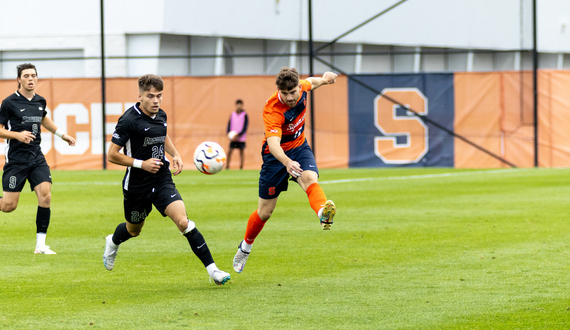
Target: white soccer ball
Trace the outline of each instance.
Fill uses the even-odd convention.
[[[201,172],[205,174],[215,174],[222,170],[226,162],[226,155],[222,147],[216,142],[207,141],[200,144],[196,149],[194,155],[194,163],[197,169]]]
[[[237,132],[232,130],[232,132],[231,130],[228,134],[228,138],[231,140],[235,139],[234,138],[237,134]]]

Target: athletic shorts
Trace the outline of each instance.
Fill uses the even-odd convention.
[[[10,162],[4,165],[2,180],[3,187],[3,191],[10,192],[21,192],[25,184],[26,180],[29,180],[31,191],[39,184],[43,182],[52,182],[50,168],[45,159],[43,154],[39,153],[35,159],[26,163],[16,163]]]
[[[245,142],[239,142],[231,141],[230,144],[229,148],[232,149],[236,148],[239,149],[244,149],[246,144]]]
[[[259,185],[259,197],[265,199],[270,199],[277,198],[282,191],[287,191],[288,185],[288,180],[290,176],[285,166],[270,153],[262,155],[263,161],[262,167],[260,172]],[[301,146],[285,152],[286,155],[293,160],[298,162],[303,170],[310,170],[319,174],[313,152],[306,141]],[[295,180],[291,177],[294,182]]]
[[[165,210],[171,203],[182,199],[173,182],[171,177],[166,177],[170,179],[159,183],[145,192],[133,192],[123,191],[124,197],[124,213],[126,221],[133,224],[137,224],[143,222],[152,210],[152,206],[153,204],[163,217],[166,217]]]

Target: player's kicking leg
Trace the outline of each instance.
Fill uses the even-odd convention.
[[[320,221],[323,230],[330,230],[336,212],[336,208],[334,202],[331,200],[327,200],[323,206],[319,211],[318,214]]]

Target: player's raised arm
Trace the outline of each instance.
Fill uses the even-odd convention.
[[[160,159],[151,158],[146,160],[139,160],[125,155],[120,152],[122,147],[112,142],[111,141],[109,148],[108,154],[108,158],[109,162],[119,165],[130,167],[140,168],[148,172],[152,173],[156,173],[160,168],[163,164]]]
[[[307,81],[311,82],[312,87],[312,91],[323,85],[332,84],[336,82],[336,77],[337,79],[338,75],[332,72],[325,72],[322,77],[310,77],[306,79]]]

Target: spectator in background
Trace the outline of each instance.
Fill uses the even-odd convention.
[[[226,169],[229,169],[231,157],[231,155],[234,149],[240,149],[240,169],[243,169],[244,161],[244,151],[246,143],[246,133],[248,126],[248,116],[243,106],[243,102],[240,98],[236,102],[236,109],[231,115],[228,124],[227,128],[228,138],[230,139],[230,143],[229,150],[227,156],[227,162]]]

